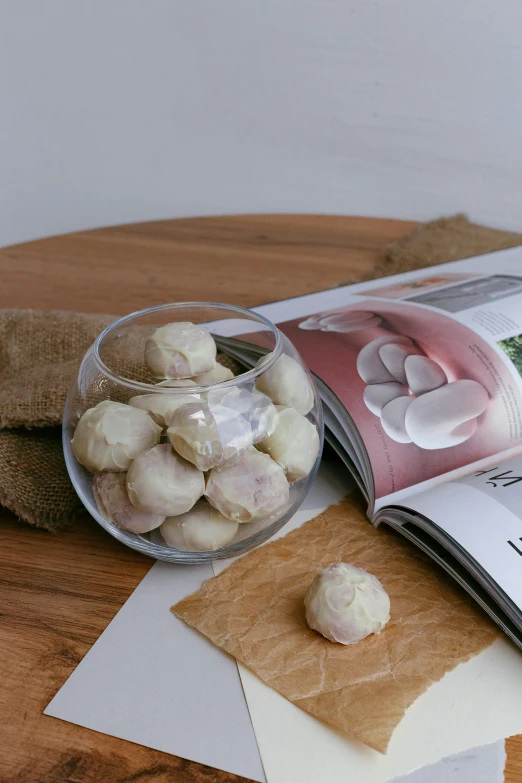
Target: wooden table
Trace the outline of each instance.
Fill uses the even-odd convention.
[[[413,227],[410,222],[359,218],[304,216],[244,216],[175,220],[116,227],[46,239],[0,250],[0,307],[41,307],[122,314],[163,302],[212,299],[249,307],[279,298],[311,292],[357,278],[372,268],[384,246]],[[0,673],[0,782],[10,783],[226,783],[240,778],[42,715],[42,711],[152,565],[152,561],[116,542],[86,515],[72,528],[55,537],[20,523],[3,511],[0,520]],[[522,782],[522,737],[509,739],[505,783]]]

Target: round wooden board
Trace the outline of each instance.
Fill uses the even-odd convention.
[[[165,301],[214,300],[249,306],[322,289],[358,279],[370,271],[386,244],[397,239],[413,226],[411,222],[351,217],[266,215],[171,220],[114,227],[39,240],[0,250],[0,306],[62,309],[121,314]],[[142,783],[226,783],[240,778],[45,716],[42,711],[151,566],[151,561],[120,545],[86,516],[74,527],[55,537],[17,522],[10,514],[2,511],[0,523],[0,598],[3,616],[0,631],[0,652],[3,676],[0,705],[0,781],[7,783],[121,783],[135,781]],[[505,783],[522,782],[522,737],[509,739]]]

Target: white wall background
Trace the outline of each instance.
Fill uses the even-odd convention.
[[[522,231],[522,2],[515,0],[186,0],[0,0],[0,245],[55,233],[120,222],[201,214],[240,212],[329,212],[424,219],[462,210],[477,220]]]

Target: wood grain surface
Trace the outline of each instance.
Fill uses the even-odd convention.
[[[216,300],[247,306],[316,290],[359,278],[370,270],[386,244],[401,236],[413,224],[403,221],[317,216],[243,216],[164,221],[116,227],[41,240],[0,250],[0,307],[40,307],[121,314],[155,304],[179,300]],[[27,527],[5,512],[0,513],[0,653],[2,680],[0,687],[0,783],[232,783],[240,778],[42,715],[46,706],[151,566],[153,562],[118,543],[85,514],[74,527],[56,536]],[[522,782],[522,737],[507,742],[506,783]]]

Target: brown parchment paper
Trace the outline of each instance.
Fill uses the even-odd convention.
[[[413,701],[444,674],[491,644],[502,633],[456,583],[416,548],[385,525],[376,531],[365,517],[357,500],[346,499],[295,531],[243,557],[217,577],[207,581],[199,591],[172,607],[173,612],[256,673],[262,680],[298,706],[348,736],[361,741],[381,752],[385,752],[393,731]],[[317,569],[338,561],[350,562],[378,576],[391,598],[391,620],[381,634],[371,636],[355,645],[345,646],[330,642],[306,626],[303,599]]]

